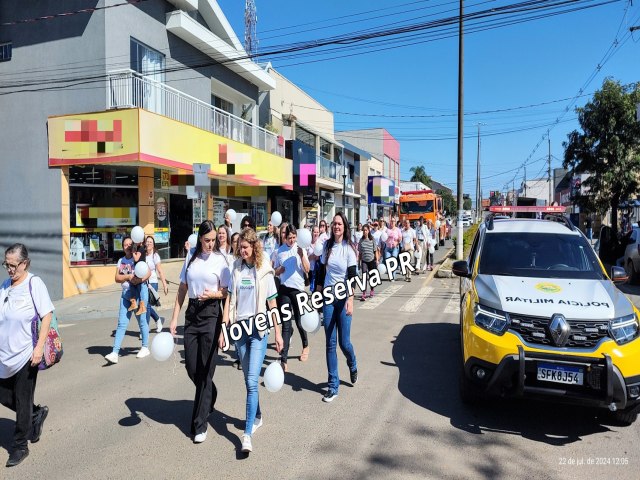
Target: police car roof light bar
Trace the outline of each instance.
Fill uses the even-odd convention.
[[[544,220],[557,221],[562,222],[568,228],[574,232],[576,228],[570,220],[570,219],[563,214],[566,210],[566,206],[490,206],[490,212],[485,221],[487,230],[493,230],[493,222],[496,216],[503,214],[516,213],[520,212],[545,214],[543,218]]]

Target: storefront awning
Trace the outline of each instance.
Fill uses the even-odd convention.
[[[195,163],[210,164],[209,176],[214,179],[230,181],[241,185],[262,186],[278,186],[291,190],[293,173],[291,160],[200,129],[142,109],[136,108],[48,118],[49,150],[49,167],[74,165],[115,164],[137,166],[150,166],[183,173],[191,173]]]

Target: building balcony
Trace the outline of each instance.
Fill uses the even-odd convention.
[[[335,190],[341,190],[343,183],[342,173],[343,169],[342,165],[328,159],[317,154],[316,159],[316,181],[320,183],[324,186],[330,187]]]
[[[122,70],[109,73],[108,96],[107,104],[109,109],[140,108],[184,123],[284,158],[284,141],[275,134],[249,122],[164,84],[143,76],[137,72],[130,70]]]

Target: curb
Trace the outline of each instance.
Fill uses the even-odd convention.
[[[452,253],[455,249],[455,247],[450,247],[447,253],[443,259],[434,270],[434,276],[438,278],[453,278],[454,276],[452,270],[443,268],[444,262],[450,257]]]

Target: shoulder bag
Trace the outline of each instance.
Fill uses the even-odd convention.
[[[63,354],[62,340],[59,333],[58,324],[55,311],[51,311],[51,320],[48,334],[45,341],[43,357],[38,367],[39,371],[49,368],[59,362]],[[31,281],[33,277],[29,281],[29,291],[36,314],[33,318],[31,324],[33,347],[37,345],[42,322],[33,297]]]

